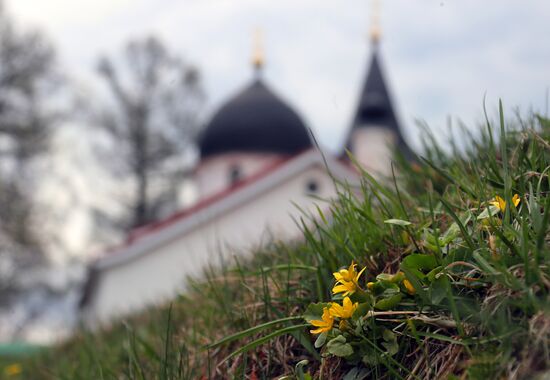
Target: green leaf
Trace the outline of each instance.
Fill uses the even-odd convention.
[[[439,266],[427,273],[426,278],[430,283],[436,279],[436,275],[441,272],[443,268],[442,266]]]
[[[382,345],[386,350],[389,355],[392,356],[398,353],[399,351],[399,346],[396,340],[394,341],[386,342],[382,342]]]
[[[447,230],[443,236],[439,239],[439,245],[440,247],[444,247],[446,246],[456,239],[460,234],[460,228],[457,223],[453,223]]]
[[[384,285],[384,290],[381,295],[382,298],[387,298],[399,293],[400,289],[398,285],[393,283],[383,282],[382,283],[383,287]]]
[[[380,281],[384,281],[392,283],[397,283],[402,281],[405,277],[403,273],[399,273],[393,274],[381,273],[376,276],[376,280]]]
[[[386,281],[376,281],[372,284],[374,285],[368,290],[374,295],[378,295],[385,291],[386,287],[384,284],[392,284]]]
[[[387,281],[376,281],[370,290],[371,294],[372,294],[378,297],[386,298],[395,294],[399,292],[400,290],[398,285],[394,283]]]
[[[369,372],[366,368],[354,367],[343,377],[343,380],[362,380],[368,377]]]
[[[393,275],[385,273],[381,273],[376,276],[376,280],[381,281],[388,281],[388,282],[392,280],[393,279]]]
[[[330,306],[330,303],[311,303],[307,308],[302,317],[305,320],[309,323],[312,320],[320,320],[323,313],[323,309]]]
[[[394,295],[387,298],[384,298],[375,303],[374,307],[379,310],[389,310],[395,307],[400,302],[402,298],[402,293],[397,293],[399,294],[394,294]]]
[[[381,359],[379,354],[375,351],[370,351],[372,352],[368,352],[362,357],[362,362],[368,366],[375,366],[379,364],[380,364]]]
[[[501,211],[496,207],[491,205],[486,208],[478,215],[477,220],[481,220],[486,219],[490,217],[492,217],[498,214]]]
[[[481,256],[480,250],[476,250],[473,254],[473,257],[481,268],[486,272],[490,274],[495,276],[500,274],[495,268],[488,263],[482,255]]]
[[[405,272],[406,277],[411,283],[415,289],[416,293],[425,303],[429,303],[429,298],[428,293],[424,289],[420,279],[425,277],[419,270],[413,269],[415,270],[409,268],[402,263],[401,266],[402,271]]]
[[[368,310],[369,312],[371,308],[371,304],[367,302],[363,303],[359,303],[357,308],[353,314],[352,317],[353,320],[357,320],[359,318],[367,314]]]
[[[311,377],[309,374],[304,372],[304,368],[309,364],[309,360],[300,360],[295,366],[295,371],[297,380],[304,380],[311,379]]]
[[[388,219],[384,221],[384,223],[389,224],[401,226],[408,226],[412,224],[411,222],[399,219]]]
[[[445,280],[443,277],[439,277],[441,278],[436,279],[431,283],[430,288],[430,299],[432,304],[437,305],[445,298],[446,294]]]
[[[372,294],[369,292],[358,289],[356,292],[351,295],[350,296],[350,300],[351,298],[352,302],[361,304],[362,303],[372,304]]]
[[[327,338],[328,332],[325,331],[318,336],[314,344],[315,349],[316,348],[319,348],[323,346],[325,343]]]
[[[396,335],[392,331],[388,329],[384,329],[382,336],[385,341],[387,341],[387,342],[396,340]]]
[[[461,220],[456,214],[450,204],[442,198],[440,198],[440,202],[457,224],[462,234],[464,239],[472,251],[475,250],[475,245],[472,240],[472,239],[467,230],[466,226],[470,220],[470,216],[468,215]]]
[[[437,265],[437,261],[434,255],[428,254],[411,254],[404,258],[401,265],[405,267],[414,271],[433,270]]]
[[[331,340],[327,343],[327,349],[330,354],[340,357],[345,357],[349,356],[353,354],[353,350],[352,346],[348,343],[346,343],[346,339],[343,335],[339,335]]]

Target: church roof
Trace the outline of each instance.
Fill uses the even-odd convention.
[[[369,70],[360,95],[358,104],[352,127],[352,131],[359,128],[382,127],[394,131],[398,139],[398,149],[407,157],[411,156],[411,151],[406,143],[401,131],[386,82],[384,78],[382,67],[379,56],[378,47],[378,43],[374,42],[372,46],[372,52]],[[351,131],[347,143],[349,149],[350,145]]]
[[[384,78],[379,60],[377,48],[375,46],[371,58],[370,68],[360,96],[359,102],[354,122],[354,127],[361,127],[375,124],[384,126],[397,131],[399,130],[397,121],[393,107]]]
[[[199,144],[201,158],[229,152],[268,152],[292,155],[312,147],[312,143],[305,125],[298,114],[288,105],[270,90],[262,79],[258,78],[223,106],[213,117],[200,137]]]

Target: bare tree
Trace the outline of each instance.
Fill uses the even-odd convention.
[[[0,227],[14,242],[40,252],[40,238],[33,224],[33,201],[32,190],[38,177],[31,167],[47,153],[50,139],[59,116],[52,105],[52,95],[61,82],[61,77],[56,73],[55,62],[55,51],[47,40],[36,32],[22,32],[16,29],[5,11],[0,0],[0,203]]]
[[[196,68],[173,54],[156,38],[150,37],[128,43],[119,60],[104,58],[100,60],[98,70],[107,83],[111,100],[110,106],[103,109],[100,115],[99,123],[104,129],[112,141],[110,158],[105,164],[115,171],[120,181],[128,181],[132,189],[131,195],[125,204],[126,212],[120,225],[126,230],[140,226],[154,220],[167,210],[175,207],[181,184],[189,167],[189,153],[194,144],[198,126],[198,119],[204,100],[199,73]]]

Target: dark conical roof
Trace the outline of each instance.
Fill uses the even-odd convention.
[[[273,93],[261,79],[257,79],[222,107],[213,117],[201,136],[199,143],[201,158],[221,153],[236,152],[268,152],[286,154],[295,154],[312,146],[307,129],[298,114]]]
[[[378,55],[378,45],[374,42],[370,66],[359,100],[351,131],[348,137],[347,147],[350,148],[350,139],[352,135],[352,131],[358,128],[381,127],[387,128],[395,132],[398,140],[398,149],[408,157],[411,153],[410,149],[403,138],[390,96],[384,77]]]

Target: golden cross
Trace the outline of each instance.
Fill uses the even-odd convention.
[[[252,59],[252,63],[255,68],[259,71],[264,65],[264,59],[262,39],[262,31],[260,28],[256,28],[254,32],[254,41]]]
[[[380,4],[379,0],[372,0],[371,15],[370,36],[371,42],[376,43],[380,40],[381,35],[380,18]]]

